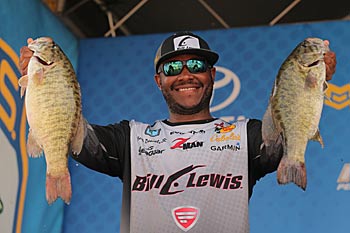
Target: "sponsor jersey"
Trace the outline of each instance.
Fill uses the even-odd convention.
[[[196,232],[200,233],[207,232],[233,232],[242,233],[249,232],[248,217],[248,166],[247,137],[246,130],[247,120],[237,122],[230,124],[220,119],[203,124],[188,124],[171,126],[161,121],[157,121],[151,126],[140,122],[130,121],[131,186],[130,205],[130,232],[136,233],[141,232]]]
[[[125,120],[117,123],[104,126],[88,124],[87,133],[81,153],[73,158],[93,170],[112,176],[121,178],[123,185],[123,192],[120,225],[120,233],[149,232],[248,232],[248,201],[258,180],[267,174],[275,171],[283,154],[282,146],[276,148],[275,154],[267,155],[261,145],[261,121],[254,119],[229,124],[223,120],[213,119],[174,124],[164,120],[151,125]]]

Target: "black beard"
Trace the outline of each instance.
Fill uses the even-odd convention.
[[[201,100],[196,106],[190,107],[185,107],[176,102],[173,98],[169,93],[170,92],[162,91],[162,93],[170,111],[171,112],[175,114],[184,115],[190,115],[198,113],[205,109],[209,108],[211,98],[213,90],[213,84],[212,84],[205,89],[204,95]]]

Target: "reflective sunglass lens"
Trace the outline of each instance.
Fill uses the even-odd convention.
[[[186,64],[188,68],[191,73],[198,73],[205,72],[207,68],[205,61],[193,59],[189,60],[188,60]]]
[[[172,61],[164,64],[163,69],[165,75],[168,76],[172,76],[180,74],[182,70],[183,66],[182,62],[180,61]]]
[[[208,67],[206,62],[203,60],[193,59],[189,59],[191,60],[183,61],[170,61],[163,64],[163,71],[166,76],[173,76],[177,75],[181,73],[185,64],[190,72],[191,73],[201,73],[206,71]]]

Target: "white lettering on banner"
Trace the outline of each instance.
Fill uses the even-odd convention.
[[[338,177],[337,181],[338,185],[337,187],[337,191],[342,190],[350,190],[350,163],[345,163]]]
[[[240,93],[241,85],[240,81],[238,77],[234,72],[229,69],[223,67],[217,66],[215,66],[217,72],[222,73],[223,73],[224,77],[220,79],[215,81],[211,103],[211,105],[215,96],[215,92],[219,91],[222,87],[228,89],[230,84],[231,86],[232,84],[232,89],[228,91],[224,91],[230,93],[228,97],[224,100],[214,106],[211,106],[210,110],[211,112],[215,112],[223,109],[233,103]],[[231,122],[235,120],[242,120],[246,118],[243,116],[222,116],[220,117],[226,121]]]

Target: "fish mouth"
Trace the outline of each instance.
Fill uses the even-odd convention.
[[[33,57],[35,57],[39,63],[40,63],[45,66],[49,66],[54,62],[47,62],[39,56],[37,55],[33,55]]]
[[[317,60],[315,61],[310,64],[306,64],[306,66],[310,68],[311,67],[319,65],[319,64],[321,61],[322,60]]]

